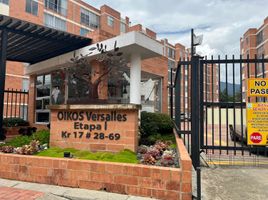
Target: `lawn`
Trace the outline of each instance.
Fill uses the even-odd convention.
[[[65,152],[70,152],[73,156],[74,158],[79,159],[89,160],[104,161],[112,162],[127,163],[138,163],[137,157],[135,153],[129,150],[124,150],[118,153],[114,153],[100,152],[93,153],[88,151],[83,151],[70,148],[65,149],[57,148],[50,148],[48,149],[40,152],[35,155],[47,157],[49,157],[63,158],[64,151]]]

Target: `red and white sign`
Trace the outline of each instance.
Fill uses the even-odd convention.
[[[255,132],[250,135],[250,139],[253,143],[257,144],[261,142],[262,140],[262,135],[260,133],[256,132]]]

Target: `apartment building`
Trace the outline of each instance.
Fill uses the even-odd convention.
[[[267,16],[264,20],[262,25],[258,28],[249,28],[243,35],[240,39],[240,52],[244,59],[247,58],[253,59],[256,58],[268,58],[268,18]],[[248,65],[246,64],[242,66],[242,92],[243,100],[245,101],[247,100],[246,96],[247,90],[247,78],[256,77],[268,77],[268,65],[264,66],[264,75],[263,72],[263,68],[262,64],[257,64],[256,67],[254,63]],[[249,69],[248,71],[248,67],[249,65]],[[249,75],[248,73],[249,70]]]
[[[140,24],[135,25],[131,25],[129,17],[122,17],[121,13],[106,5],[101,6],[100,9],[94,7],[80,0],[0,0],[0,14],[9,16],[41,25],[78,35],[91,38],[94,43],[100,42],[107,39],[129,32],[134,31],[140,32],[153,39],[157,40],[157,34],[153,31],[144,27]],[[146,74],[142,81],[143,90],[141,97],[145,109],[147,103],[150,111],[168,112],[168,81],[170,69],[176,67],[176,62],[179,58],[178,55],[185,57],[185,48],[179,44],[176,46],[169,44],[167,40],[157,41],[164,45],[163,56],[142,61],[142,70],[154,77],[150,81],[146,80]],[[29,121],[39,123],[47,123],[49,120],[49,110],[46,109],[50,102],[51,84],[52,74],[39,74],[35,77],[30,78],[24,75],[24,67],[28,63],[22,63],[8,62],[7,69],[6,88],[20,89],[28,90],[31,83],[36,83],[36,87],[34,92],[35,96],[35,102],[29,102],[33,106],[29,107]],[[121,95],[119,90],[117,86],[111,84],[110,88],[113,92],[115,98]],[[126,90],[130,90],[126,86],[122,86]],[[145,90],[146,86],[150,89]],[[174,70],[173,75],[176,75]],[[4,117],[11,117],[9,115]]]

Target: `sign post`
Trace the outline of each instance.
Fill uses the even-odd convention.
[[[256,145],[263,146],[268,145],[268,103],[264,103],[258,102],[256,103],[247,103],[247,144],[250,145]],[[250,78],[252,79],[248,79],[248,97],[268,97],[268,79],[262,78]]]

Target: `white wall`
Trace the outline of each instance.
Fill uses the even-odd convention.
[[[1,3],[0,4],[0,14],[3,15],[9,16],[9,5],[8,5]]]

